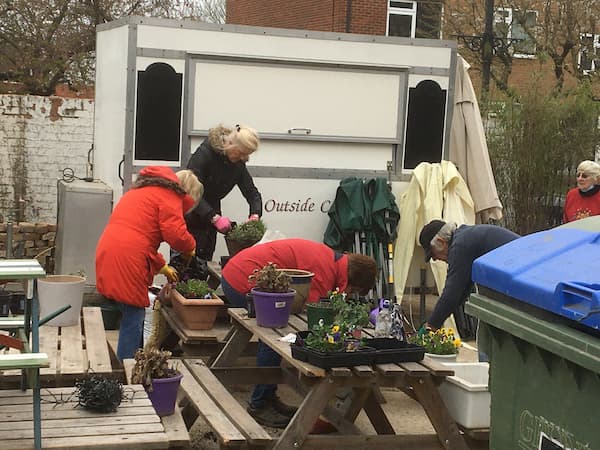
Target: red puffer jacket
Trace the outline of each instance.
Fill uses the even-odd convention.
[[[164,241],[179,252],[188,252],[194,249],[196,240],[188,233],[183,216],[183,201],[185,193],[179,184],[175,173],[168,167],[151,166],[143,169],[131,190],[125,193],[116,206],[100,239],[96,251],[96,278],[97,290],[103,295],[116,301],[139,307],[149,306],[148,287],[152,283],[153,277],[166,262],[158,250],[160,243]]]

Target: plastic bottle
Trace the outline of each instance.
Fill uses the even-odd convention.
[[[375,325],[375,337],[389,337],[390,335],[392,323],[390,307],[390,301],[385,299],[382,303],[379,313],[378,313]]]

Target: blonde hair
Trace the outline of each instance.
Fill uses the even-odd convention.
[[[197,203],[202,197],[204,190],[203,184],[200,182],[192,170],[187,169],[176,172],[176,176],[178,177],[180,186],[193,198],[193,200]]]
[[[244,149],[249,153],[255,152],[258,148],[260,141],[257,131],[255,129],[248,127],[244,125],[235,125],[231,138],[233,144]]]
[[[594,179],[595,184],[598,184],[600,181],[600,164],[590,160],[584,160],[578,165],[577,170],[578,173],[583,173],[590,177]]]

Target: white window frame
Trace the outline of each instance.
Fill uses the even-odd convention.
[[[513,14],[514,8],[497,7],[499,8],[495,8],[494,15],[494,25],[505,23],[508,27],[507,38],[512,38],[513,30]],[[516,58],[529,59],[534,59],[536,56],[535,50],[532,54],[526,53],[518,53],[513,51],[512,56]],[[536,17],[536,26],[537,24],[537,20],[538,12],[534,10],[525,10],[525,13],[534,13]],[[501,16],[497,13],[506,12],[506,17]]]
[[[580,36],[581,41],[585,38],[592,38],[592,48],[595,54],[596,49],[600,49],[600,34],[586,33],[582,33]],[[587,75],[596,72],[600,70],[600,66],[597,66],[595,59],[597,58],[591,58],[591,69],[582,69],[583,73]],[[583,46],[581,46],[578,55],[578,66],[581,70],[581,62],[583,54]]]
[[[389,36],[389,32],[390,16],[394,15],[411,16],[411,33],[410,38],[415,38],[416,31],[417,1],[393,0],[388,0],[387,5],[386,28],[386,36]],[[411,3],[413,8],[400,8],[391,6],[393,1],[400,1],[404,3]]]

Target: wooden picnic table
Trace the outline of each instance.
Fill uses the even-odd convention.
[[[47,449],[115,449],[121,448],[146,450],[167,448],[172,444],[144,389],[141,385],[124,386],[125,398],[115,413],[105,413],[91,412],[77,406],[77,400],[74,387],[41,389],[42,448]],[[32,390],[0,390],[0,450],[10,449],[21,450],[34,448],[32,425]]]
[[[304,399],[295,415],[274,445],[273,449],[309,448],[320,449],[342,449],[383,448],[392,449],[443,448],[450,450],[463,450],[468,448],[458,427],[449,415],[438,391],[438,386],[446,376],[453,375],[453,371],[427,358],[420,362],[334,368],[326,370],[292,358],[290,344],[280,339],[287,334],[307,329],[306,315],[292,315],[287,327],[274,329],[259,327],[254,318],[249,318],[244,308],[231,308],[227,311],[232,319],[233,331],[224,347],[211,365],[211,369],[216,376],[231,382],[244,379],[249,382],[259,379],[261,383],[286,383],[296,390]],[[379,387],[398,387],[421,404],[438,436],[405,436],[396,434],[386,413],[378,401]],[[253,368],[233,367],[236,360],[252,337],[256,336],[280,355],[283,362],[279,372],[270,368]],[[337,427],[341,434],[334,435],[309,435],[310,431],[318,416],[323,416]],[[364,410],[378,435],[365,435],[353,424],[361,410]],[[339,388],[349,388],[352,392],[351,401],[344,405],[329,406]]]
[[[72,386],[74,381],[81,378],[90,373],[106,376],[122,376],[122,369],[118,367],[113,368],[100,307],[84,307],[82,310],[81,321],[75,325],[58,327],[47,325],[39,326],[39,351],[48,355],[49,366],[40,369],[40,382],[42,386],[53,387]],[[15,387],[19,384],[21,370],[0,370],[0,386],[4,388]],[[4,349],[2,354],[12,354],[19,353],[17,349]]]

